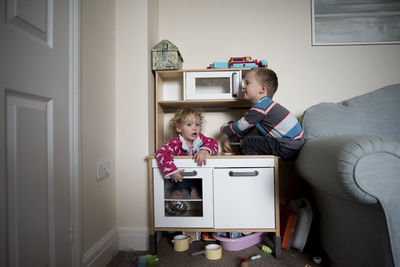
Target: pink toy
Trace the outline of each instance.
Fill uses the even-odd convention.
[[[228,251],[237,251],[242,250],[261,242],[263,238],[263,234],[262,232],[258,232],[243,237],[237,238],[227,238],[219,236],[215,233],[212,234],[213,238],[219,241],[223,248],[224,249]]]

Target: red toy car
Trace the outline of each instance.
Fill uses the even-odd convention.
[[[231,57],[228,63],[229,68],[246,68],[263,67],[267,67],[267,62],[264,60],[259,61],[255,59],[254,60],[249,56],[245,56],[247,57]]]

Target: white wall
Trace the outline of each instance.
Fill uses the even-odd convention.
[[[134,1],[126,0],[118,0],[117,4],[116,23],[116,65],[117,111],[117,197],[117,221],[120,228],[120,249],[144,249],[147,244],[148,213],[147,172],[145,156],[149,154],[149,148],[153,143],[154,136],[152,127],[153,117],[152,104],[153,78],[150,65],[150,52],[153,40],[158,39],[158,1],[138,0]]]
[[[148,75],[151,67],[149,63],[150,48],[160,40],[167,39],[178,46],[184,59],[184,69],[204,68],[214,61],[226,61],[232,56],[251,56],[255,58],[268,60],[271,68],[277,72],[280,84],[275,99],[297,115],[301,114],[307,107],[322,101],[330,101],[335,102],[370,91],[382,86],[400,82],[400,45],[343,46],[313,47],[311,43],[311,0],[253,0],[249,1],[233,0],[165,0],[153,2],[144,0],[131,1],[127,0],[117,0],[117,26],[116,67],[117,101],[117,208],[118,224],[121,228],[120,235],[120,248],[144,249],[147,245],[148,210],[147,173],[144,157],[150,152],[155,152],[152,148],[153,116],[149,102],[153,102],[151,92],[153,88],[152,77]],[[206,127],[216,127],[208,123]]]
[[[307,0],[253,0],[249,1],[229,0],[206,0],[200,1],[188,0],[162,0],[160,4],[159,11],[160,39],[167,39],[177,45],[184,59],[183,68],[204,68],[214,61],[226,61],[232,56],[251,56],[257,59],[265,59],[270,63],[270,67],[277,72],[280,84],[275,99],[297,115],[301,114],[307,107],[322,101],[338,101],[393,83],[400,82],[400,45],[345,46],[313,47],[311,43],[311,1]]]
[[[101,266],[101,264],[110,260],[113,252],[117,249],[116,196],[116,118],[115,73],[115,0],[83,0],[81,12],[82,15],[81,46],[81,132],[82,136],[81,151],[82,207],[83,225],[82,229],[83,237],[83,249],[84,257],[83,261],[85,266]],[[111,176],[101,181],[96,181],[96,163],[109,160],[111,164]]]

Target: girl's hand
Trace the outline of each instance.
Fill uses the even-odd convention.
[[[206,165],[206,160],[209,155],[209,152],[205,149],[201,149],[194,155],[194,159],[198,166],[201,166]]]
[[[232,153],[232,149],[231,142],[229,139],[226,139],[223,143],[223,149],[225,152]]]
[[[182,182],[183,180],[183,175],[182,177],[181,173],[184,172],[183,168],[182,170],[178,170],[178,172],[173,173],[171,176],[171,180],[176,183],[178,182]]]

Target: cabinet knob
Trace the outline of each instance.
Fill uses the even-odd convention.
[[[231,171],[229,172],[229,176],[235,177],[238,176],[258,176],[259,172],[256,170],[257,171],[249,172],[239,172]]]

